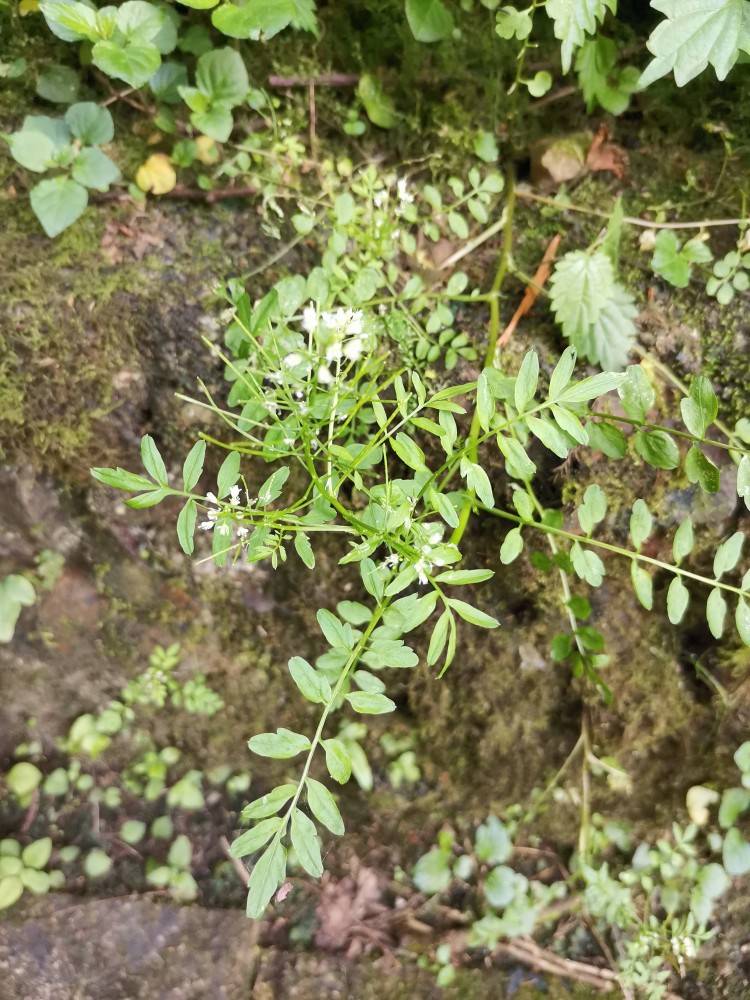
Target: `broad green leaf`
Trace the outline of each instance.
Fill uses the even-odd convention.
[[[141,457],[145,468],[149,475],[158,483],[163,486],[168,486],[168,478],[165,464],[153,439],[150,435],[145,435],[141,440]]]
[[[352,692],[346,695],[347,700],[357,712],[364,714],[384,714],[394,711],[396,707],[395,703],[390,699],[384,695],[376,693]]]
[[[670,623],[676,625],[680,623],[688,606],[690,595],[688,590],[682,582],[679,576],[675,576],[670,584],[667,595],[667,612]]]
[[[232,451],[226,457],[219,470],[217,477],[217,498],[222,499],[228,495],[232,486],[236,485],[240,477],[240,453]]]
[[[496,817],[490,816],[485,823],[478,827],[475,837],[475,852],[477,857],[481,862],[494,866],[502,864],[509,860],[513,852],[513,845],[507,829]]]
[[[24,800],[32,794],[40,784],[42,780],[42,773],[33,763],[22,761],[12,766],[5,776],[5,781],[8,789],[18,800]]]
[[[96,17],[96,11],[86,4],[72,0],[43,0],[38,6],[53,34],[65,41],[77,41],[83,39],[94,42],[99,36]]]
[[[621,399],[623,408],[627,416],[634,420],[641,422],[645,421],[647,413],[655,403],[656,393],[641,365],[632,365],[627,368],[624,379],[618,389],[618,393]]]
[[[151,44],[127,43],[123,46],[113,41],[99,41],[93,46],[92,57],[94,65],[108,76],[123,80],[134,88],[139,88],[146,84],[158,69],[161,62],[161,56],[157,48]]]
[[[703,491],[709,493],[716,493],[720,486],[720,473],[718,469],[697,446],[692,445],[685,458],[684,467],[688,480],[692,483],[698,483]]]
[[[415,39],[423,43],[433,43],[448,37],[454,29],[454,19],[449,9],[442,0],[406,0],[406,17],[410,28]]]
[[[520,527],[515,527],[509,531],[502,543],[499,554],[500,560],[503,565],[510,565],[520,555],[524,547],[524,542]]]
[[[498,36],[506,40],[516,39],[522,41],[530,35],[533,25],[533,21],[528,10],[520,11],[512,7],[501,7],[497,14],[497,21],[495,30]]]
[[[39,173],[44,173],[53,161],[56,150],[54,142],[48,135],[28,128],[12,134],[8,137],[8,142],[13,159],[26,169]]]
[[[85,146],[97,146],[111,143],[114,137],[114,124],[111,114],[108,109],[91,102],[80,102],[70,107],[65,114],[65,121],[69,127],[72,134]]]
[[[102,877],[108,873],[112,866],[112,859],[102,850],[94,847],[86,856],[83,863],[84,874],[89,878],[93,879]]]
[[[258,492],[258,504],[263,508],[278,498],[281,494],[284,485],[289,477],[290,471],[289,467],[282,467],[274,472],[262,485]]]
[[[100,191],[105,191],[121,176],[119,170],[112,160],[97,148],[89,147],[82,150],[76,157],[72,165],[72,177],[74,181],[88,188]]]
[[[574,542],[570,552],[572,564],[577,575],[592,586],[597,587],[601,585],[605,574],[605,567],[598,555],[594,552],[581,546],[579,542]]]
[[[345,784],[351,776],[352,766],[351,756],[346,746],[342,741],[335,739],[321,741],[325,751],[326,766],[331,777],[341,784]]]
[[[241,815],[243,822],[252,819],[259,819],[275,815],[290,800],[297,790],[297,784],[287,783],[275,787],[268,793],[244,807]]]
[[[241,104],[245,99],[250,88],[248,75],[242,58],[236,50],[227,47],[213,50],[204,54],[198,59],[195,79],[198,90],[208,98],[212,104],[221,104],[231,108]]]
[[[419,661],[417,654],[401,640],[378,639],[372,643],[370,649],[362,658],[366,664],[377,669],[382,667],[401,668],[411,668],[417,665]]]
[[[132,845],[140,843],[143,839],[146,833],[147,827],[143,821],[133,819],[123,822],[120,828],[119,835],[122,840],[126,843]]]
[[[720,545],[715,554],[713,566],[714,576],[718,579],[725,573],[729,572],[734,569],[739,561],[744,543],[744,532],[738,531]]]
[[[220,0],[182,0],[183,5],[190,8],[202,10],[214,8],[219,1]]]
[[[367,624],[372,617],[372,611],[364,605],[358,602],[352,601],[342,601],[337,604],[337,610],[342,619],[355,626]]]
[[[228,141],[234,126],[234,121],[231,108],[227,104],[217,103],[209,108],[193,111],[190,117],[191,124],[200,132],[222,143]]]
[[[738,633],[741,639],[744,644],[750,646],[750,606],[743,598],[739,598],[736,610],[735,619]]]
[[[313,877],[318,878],[323,874],[323,868],[319,843],[317,837],[317,830],[312,820],[299,809],[295,809],[292,815],[291,824],[291,842],[298,860],[307,873]]]
[[[707,430],[715,420],[718,413],[718,402],[709,379],[703,376],[698,376],[692,381],[689,391],[689,396],[681,400],[681,411],[684,423],[691,434],[700,439],[704,438]]]
[[[197,484],[202,473],[205,458],[206,444],[205,440],[200,440],[193,447],[188,454],[183,465],[183,487],[185,491],[190,492]]]
[[[680,565],[683,560],[689,555],[692,550],[694,542],[694,537],[692,521],[689,515],[679,526],[675,534],[673,541],[673,557],[677,565]]]
[[[231,857],[240,858],[255,853],[269,841],[280,828],[283,822],[283,817],[273,816],[263,820],[250,829],[246,831],[233,841],[230,848]]]
[[[262,733],[251,738],[248,743],[249,749],[258,755],[278,759],[285,759],[293,757],[304,751],[309,750],[311,746],[309,739],[302,735],[283,728],[278,728],[276,733]]]
[[[240,39],[258,38],[261,34],[266,41],[280,32],[291,23],[294,13],[294,5],[292,0],[254,0],[250,5],[241,6],[231,3],[226,3],[217,8],[212,15],[212,23],[218,30],[229,37]]]
[[[719,80],[724,80],[736,61],[740,51],[747,51],[750,44],[747,0],[652,0],[651,6],[667,17],[653,31],[646,45],[654,58],[639,79],[639,88],[643,89],[669,72],[673,72],[677,86],[682,87],[705,70],[708,64],[712,65]]]
[[[641,604],[648,610],[652,610],[653,606],[653,588],[652,579],[648,572],[633,559],[631,563],[631,578],[636,595]]]
[[[289,661],[289,670],[294,682],[304,697],[309,701],[315,703],[325,704],[331,699],[331,690],[329,682],[323,675],[318,673],[306,660],[298,656],[294,656]]]
[[[493,617],[465,602],[454,598],[449,598],[446,602],[450,608],[457,612],[459,616],[471,624],[479,627],[491,629],[499,626],[499,621]]]
[[[555,420],[563,432],[573,439],[577,444],[588,445],[588,435],[586,430],[576,415],[570,410],[562,406],[556,405],[552,405],[550,411]]]
[[[23,895],[24,885],[19,875],[9,875],[0,879],[0,911],[7,909],[14,905]]]
[[[593,450],[601,451],[608,457],[614,459],[621,459],[627,454],[627,443],[622,433],[615,426],[603,421],[587,421],[586,428],[589,439],[589,447]]]
[[[647,539],[651,533],[653,525],[653,519],[651,514],[645,501],[639,498],[634,503],[629,525],[631,539],[636,550],[640,552],[643,542]]]
[[[706,612],[709,629],[715,639],[720,639],[723,633],[725,619],[727,608],[727,604],[721,590],[717,587],[712,590],[707,601]]]
[[[368,117],[373,124],[384,129],[392,128],[396,123],[397,119],[392,98],[384,91],[382,86],[376,77],[369,73],[363,73],[360,78],[357,88],[357,95],[362,102]]]
[[[62,176],[43,180],[33,187],[30,193],[30,204],[48,237],[54,237],[74,223],[82,214],[88,203],[88,194],[85,188],[72,179]]]
[[[489,507],[494,507],[494,496],[488,475],[481,465],[463,459],[461,463],[461,474],[465,476],[467,485],[469,489],[474,491],[482,503]]]
[[[188,837],[184,834],[180,834],[175,839],[170,846],[167,858],[167,862],[170,867],[185,870],[189,869],[192,861],[192,846]]]
[[[436,847],[429,851],[418,860],[413,870],[412,878],[419,891],[427,895],[434,895],[443,891],[450,882],[452,875],[450,864],[452,855],[448,852]]]
[[[538,356],[535,351],[530,351],[525,356],[515,381],[514,394],[515,406],[519,413],[523,412],[534,397],[538,385],[539,367]]]
[[[731,827],[725,837],[723,847],[723,859],[724,867],[730,876],[741,876],[750,872],[750,845],[737,827]]]
[[[333,796],[327,787],[315,779],[308,778],[306,783],[307,799],[311,811],[316,818],[320,822],[335,835],[343,835],[345,831],[344,823],[337,805]]]
[[[588,486],[585,492],[583,502],[577,510],[577,516],[581,527],[587,536],[591,535],[595,526],[604,519],[607,509],[607,500],[606,496],[597,483]]]
[[[25,866],[33,869],[40,870],[46,866],[50,858],[52,849],[52,841],[50,837],[45,837],[31,843],[24,848],[21,855],[21,860]]]
[[[750,806],[750,790],[738,787],[726,789],[723,793],[718,815],[718,821],[723,830],[734,825],[737,820]]]
[[[750,741],[745,741],[735,752],[733,756],[734,761],[737,767],[743,772],[743,776],[750,774]]]
[[[635,450],[646,463],[656,468],[671,470],[677,468],[679,464],[679,450],[674,440],[664,430],[656,430],[650,431],[638,430],[635,436]]]
[[[156,505],[170,495],[169,491],[164,489],[157,489],[130,498],[124,501],[126,505],[134,509],[145,509]]]
[[[483,891],[489,905],[495,909],[503,909],[511,903],[519,890],[523,891],[527,885],[526,878],[507,866],[501,865],[494,868],[484,881]]]
[[[452,619],[451,611],[447,608],[439,617],[434,627],[432,632],[427,654],[426,661],[429,666],[434,665],[438,660],[442,654],[447,641],[449,625]]]
[[[259,919],[264,912],[274,893],[285,877],[286,871],[286,851],[279,840],[274,840],[255,865],[252,870],[248,884],[248,892],[246,910],[248,918]]]

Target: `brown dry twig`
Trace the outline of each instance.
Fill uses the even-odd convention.
[[[509,341],[519,322],[531,309],[547,279],[551,271],[553,261],[561,240],[561,234],[556,234],[548,245],[541,261],[531,280],[526,287],[522,300],[498,341],[498,349],[504,348]]]

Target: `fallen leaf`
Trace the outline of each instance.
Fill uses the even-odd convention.
[[[687,808],[691,821],[700,827],[705,826],[710,817],[709,806],[714,804],[719,801],[720,796],[716,791],[703,786],[693,786],[687,791],[686,802]]]
[[[381,894],[376,871],[365,867],[354,866],[351,875],[339,880],[332,879],[323,885],[317,910],[318,926],[315,937],[316,947],[332,951],[341,950],[354,944],[354,940],[358,935],[358,927],[381,915],[386,909],[380,901]]]
[[[215,140],[208,136],[202,135],[195,138],[196,155],[196,159],[201,163],[205,165],[212,165],[218,161],[220,154]]]
[[[498,348],[502,348],[506,346],[516,327],[521,318],[529,312],[549,276],[551,269],[561,238],[560,234],[556,234],[548,244],[540,264],[525,290],[524,295],[510,322],[504,331],[497,344]]]
[[[163,153],[154,153],[138,169],[135,176],[136,185],[144,192],[150,192],[155,195],[161,195],[170,192],[176,186],[177,175],[168,157]]]
[[[586,168],[593,172],[610,172],[619,179],[625,179],[629,162],[627,154],[623,148],[613,143],[607,142],[609,135],[606,125],[601,125],[598,130],[587,153],[585,164]]]

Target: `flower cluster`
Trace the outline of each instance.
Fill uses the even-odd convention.
[[[230,489],[228,501],[221,502],[212,492],[207,493],[206,500],[216,506],[207,510],[207,519],[200,523],[199,528],[205,531],[214,530],[224,536],[231,536],[235,517],[241,501],[240,494],[240,488],[237,484]],[[241,524],[237,529],[237,534],[243,541],[249,533],[249,529]],[[246,493],[247,506],[251,507],[257,502]]]
[[[319,314],[314,304],[310,303],[302,312],[302,328],[315,338],[320,353],[324,362],[318,368],[317,377],[320,384],[328,384],[333,381],[333,377],[327,366],[331,361],[339,365],[343,359],[353,362],[357,361],[368,344],[369,336],[365,331],[362,311],[349,308],[339,308],[335,311],[325,311]]]

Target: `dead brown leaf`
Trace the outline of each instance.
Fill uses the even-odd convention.
[[[384,944],[387,936],[378,919],[387,913],[387,908],[380,900],[381,892],[376,871],[360,865],[354,860],[350,874],[339,880],[330,878],[322,887],[317,909],[318,927],[315,937],[316,947],[333,951],[347,950],[348,957],[354,957],[364,950],[368,941],[380,938]]]
[[[626,176],[629,164],[627,153],[623,148],[613,143],[608,143],[609,134],[606,125],[602,124],[599,128],[592,142],[587,154],[585,164],[587,169],[593,172],[609,172],[622,181]]]

